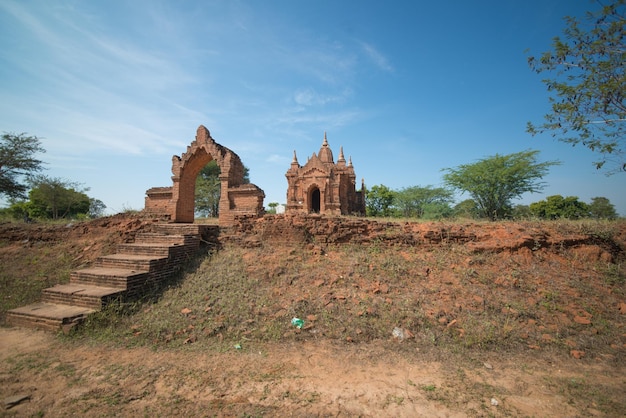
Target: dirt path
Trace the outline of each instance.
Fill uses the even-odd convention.
[[[602,405],[584,402],[584,391],[606,388],[608,392],[625,393],[624,369],[604,362],[568,359],[552,362],[536,357],[532,352],[522,357],[506,358],[419,360],[419,352],[409,360],[384,351],[376,344],[358,345],[303,343],[279,346],[244,347],[223,353],[205,353],[189,351],[155,351],[145,348],[125,349],[66,343],[45,332],[19,329],[0,328],[0,398],[3,402],[0,416],[69,416],[73,415],[110,416],[390,416],[398,417],[515,416],[603,416]],[[22,397],[29,397],[8,410],[5,403]]]

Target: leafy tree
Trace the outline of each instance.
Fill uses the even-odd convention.
[[[219,214],[219,203],[221,192],[221,182],[219,178],[220,170],[215,160],[211,160],[201,171],[196,179],[195,198],[195,210],[200,216],[213,217],[217,217]]]
[[[589,209],[586,203],[578,200],[578,197],[572,196],[564,198],[560,195],[548,196],[545,200],[531,203],[529,207],[532,215],[542,219],[557,219],[561,218],[572,219],[577,219],[584,218],[589,216]]]
[[[93,198],[89,198],[89,210],[88,214],[90,218],[96,218],[101,217],[104,215],[104,211],[106,208],[106,206],[101,200]]]
[[[24,177],[42,170],[42,166],[43,162],[35,157],[35,154],[45,152],[39,140],[36,136],[28,136],[24,133],[19,134],[9,133],[4,133],[0,140],[0,194],[10,198],[25,198],[28,188],[26,184],[20,182],[20,177]]]
[[[454,216],[465,218],[476,218],[480,216],[479,213],[480,213],[477,203],[472,199],[467,199],[454,206],[453,211]]]
[[[216,160],[211,160],[200,172],[196,180],[195,193],[195,211],[199,216],[212,217],[219,217],[219,204],[221,193],[220,169]],[[246,184],[250,182],[249,177],[249,169],[244,166],[244,176],[243,183]]]
[[[626,49],[625,39],[626,9],[626,0],[616,0],[594,13],[588,12],[584,23],[570,16],[565,18],[568,26],[564,31],[564,38],[554,37],[553,50],[545,52],[539,57],[529,56],[528,61],[531,69],[538,73],[549,72],[553,77],[542,80],[555,97],[550,97],[551,112],[545,116],[545,122],[538,126],[528,123],[527,131],[533,135],[547,131],[560,141],[574,145],[581,144],[602,155],[601,159],[593,164],[600,170],[608,161],[615,164],[608,172],[626,171],[625,149],[626,127],[626,79],[625,75]]]
[[[453,201],[453,192],[444,188],[436,188],[430,185],[425,187],[415,186],[404,188],[399,191],[395,192],[394,201],[394,205],[400,211],[401,216],[423,218],[427,209],[433,217],[440,217],[436,214],[442,215]]]
[[[72,217],[81,214],[88,214],[90,209],[90,199],[85,193],[89,188],[81,188],[79,183],[72,182],[58,178],[51,178],[41,175],[30,177],[29,181],[31,188],[29,193],[30,207],[29,205],[30,216],[40,218],[48,218],[55,219]]]
[[[22,219],[26,222],[30,221],[31,206],[32,206],[30,202],[25,200],[10,199],[10,203],[9,207],[1,209],[0,210],[2,213],[7,215],[14,219]]]
[[[618,215],[613,204],[610,203],[609,199],[602,197],[594,197],[591,202],[588,206],[590,217],[597,219],[607,219],[611,220],[616,219]]]
[[[532,214],[528,205],[523,205],[519,204],[521,205],[516,205],[512,207],[511,217],[514,219],[525,219],[529,218],[533,215]]]
[[[448,202],[430,202],[423,205],[423,213],[421,218],[426,219],[439,219],[451,217],[453,214],[453,210]]]
[[[279,204],[278,202],[270,202],[268,205],[270,209],[266,212],[272,214],[276,214],[277,206],[278,208]]]
[[[366,212],[367,216],[382,216],[386,217],[392,215],[392,205],[394,201],[395,192],[390,189],[386,186],[381,184],[379,185],[372,186],[371,190],[366,191]]]
[[[493,220],[502,219],[511,210],[511,199],[520,197],[527,192],[537,192],[543,189],[544,185],[540,180],[547,173],[550,166],[558,164],[554,161],[537,163],[536,159],[539,151],[529,150],[507,155],[496,155],[479,160],[475,163],[461,165],[456,168],[447,168],[442,171],[448,171],[444,176],[444,182],[450,187],[469,194],[476,203],[479,210],[479,215]]]

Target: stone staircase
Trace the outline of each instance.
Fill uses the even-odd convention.
[[[202,243],[218,246],[219,227],[211,225],[191,224],[158,224],[154,226],[155,232],[138,232],[133,243],[118,245],[116,254],[102,256],[97,259],[93,266],[74,271],[70,275],[70,283],[62,284],[43,290],[40,302],[13,309],[7,312],[7,321],[10,325],[57,331],[62,330],[67,331],[84,320],[89,315],[100,310],[113,301],[137,298],[147,291],[154,288],[181,268],[183,264],[197,253]]]

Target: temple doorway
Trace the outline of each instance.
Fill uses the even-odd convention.
[[[319,213],[320,211],[321,205],[320,192],[319,188],[315,187],[311,192],[311,212],[314,213]]]

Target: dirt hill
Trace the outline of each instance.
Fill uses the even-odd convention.
[[[24,393],[30,397],[5,413],[21,415],[49,412],[54,416],[87,411],[94,414],[139,413],[239,416],[311,415],[364,416],[619,416],[625,409],[624,361],[626,352],[626,222],[504,222],[500,223],[450,222],[420,223],[377,222],[356,218],[266,216],[261,219],[248,219],[221,234],[221,251],[201,264],[176,286],[181,296],[163,295],[163,300],[121,323],[126,332],[117,345],[140,348],[121,348],[100,342],[96,347],[87,339],[58,339],[40,332],[2,328],[0,342],[0,397],[7,398]],[[137,230],[148,230],[158,220],[119,216],[89,222],[60,225],[0,224],[0,262],[3,266],[0,316],[8,309],[36,299],[38,290],[67,279],[69,271],[89,263],[98,255],[113,252],[115,243],[131,241]],[[175,325],[162,325],[154,318],[176,315]],[[242,291],[235,308],[228,304],[228,293]],[[229,275],[234,270],[243,284],[235,290]],[[296,316],[304,320],[302,328],[293,327],[289,321]]]

